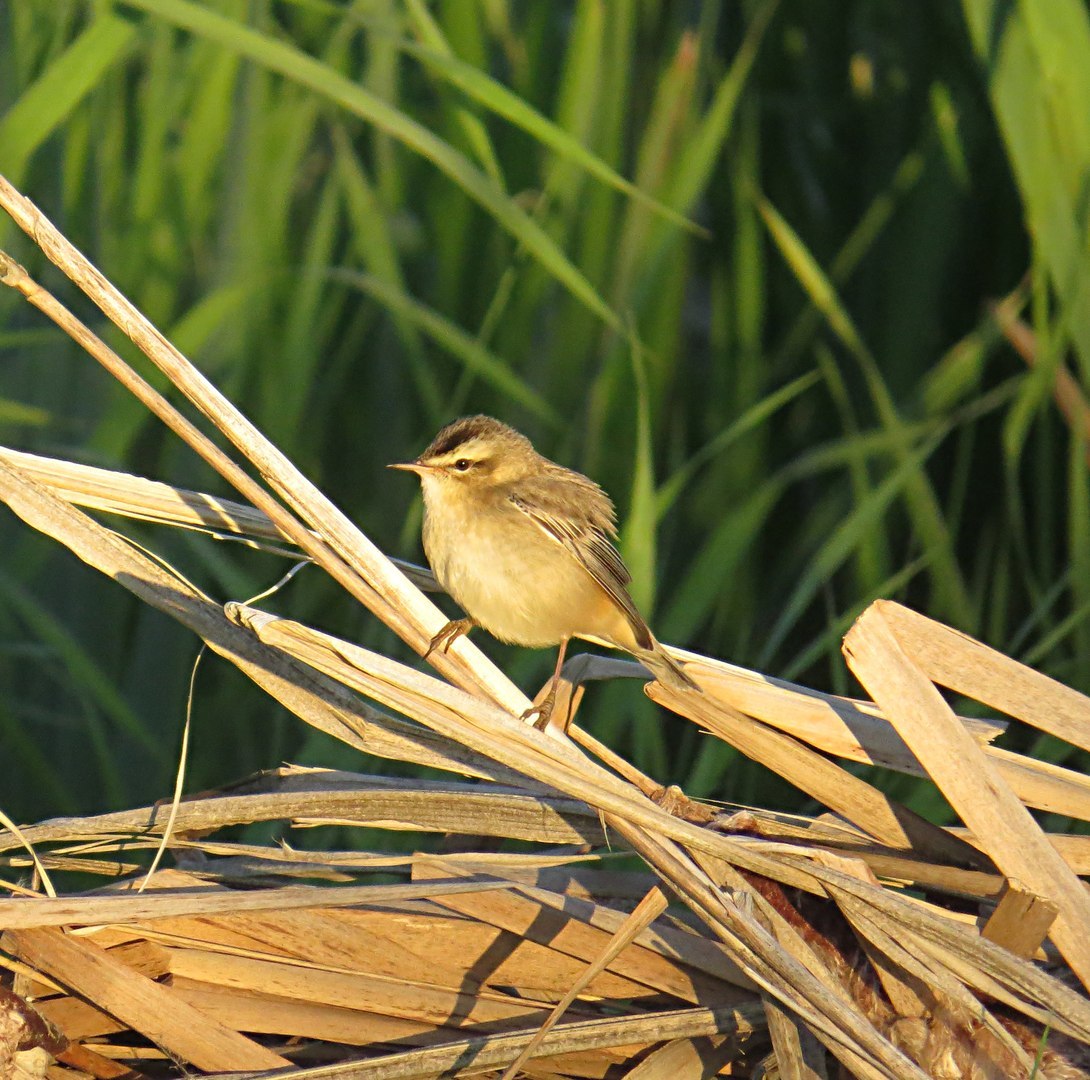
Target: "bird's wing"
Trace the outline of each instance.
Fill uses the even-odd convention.
[[[524,514],[548,536],[567,550],[587,571],[615,602],[625,615],[640,647],[653,648],[653,640],[647,626],[628,593],[626,587],[632,577],[606,531],[612,531],[612,508],[606,496],[590,481],[580,477],[597,492],[603,505],[599,507],[593,499],[589,503],[590,513],[571,513],[569,496],[563,507],[547,485],[537,485],[509,495],[510,504]]]

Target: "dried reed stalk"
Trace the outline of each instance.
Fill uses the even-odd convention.
[[[165,872],[148,895],[109,888],[87,896],[0,901],[1,946],[26,995],[106,1077],[111,1053],[139,1062],[138,1036],[204,1071],[277,1068],[294,1052],[286,1038],[307,1034],[327,1046],[413,1047],[364,1061],[303,1069],[290,1075],[404,1077],[516,1067],[531,1075],[602,1076],[620,1063],[645,1078],[680,1066],[705,1075],[772,1049],[783,1075],[821,1076],[829,1053],[854,1076],[923,1078],[947,1062],[1028,1077],[1042,1024],[1074,1069],[1076,1041],[1090,1041],[1088,1001],[1028,957],[1061,951],[1067,971],[1086,980],[1086,895],[1073,870],[1074,848],[1052,846],[1023,804],[1090,807],[1085,778],[989,747],[1000,725],[958,720],[932,686],[942,681],[1082,746],[1090,745],[1090,702],[895,605],[875,607],[848,636],[848,658],[879,705],[830,698],[689,655],[701,692],[675,695],[652,683],[653,698],[772,767],[856,826],[718,813],[656,784],[575,728],[576,746],[519,722],[528,700],[466,640],[430,659],[448,682],[313,629],[232,603],[222,608],[96,522],[74,504],[294,544],[420,652],[443,618],[439,611],[108,283],[25,198],[0,177],[0,203],[46,253],[148,356],[263,480],[259,484],[4,255],[2,279],[65,329],[231,483],[249,507],[7,454],[0,458],[0,497],[22,518],[193,631],[304,720],[362,750],[481,778],[477,786],[286,773],[267,790],[209,797],[181,806],[175,857],[190,873]],[[635,918],[585,875],[582,897],[544,887],[530,864],[507,864],[482,851],[401,861],[414,880],[400,885],[355,885],[370,870],[343,857],[238,850],[204,834],[225,824],[271,818],[369,824],[598,846],[604,835],[639,855],[661,883]],[[51,863],[102,867],[161,833],[162,815],[146,810],[38,825],[24,832]],[[935,828],[818,752],[929,774],[962,814],[971,834]],[[634,669],[579,658],[567,669],[566,704],[579,706],[582,679]],[[980,919],[962,915],[941,901],[951,895],[982,902]],[[944,755],[933,753],[923,722],[941,725]],[[296,884],[303,872],[343,883],[334,887]],[[924,900],[897,891],[907,881],[927,888]],[[407,719],[363,705],[361,694]],[[265,884],[241,892],[219,882]]]

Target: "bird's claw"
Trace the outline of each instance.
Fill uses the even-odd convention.
[[[455,640],[467,633],[476,625],[473,619],[467,618],[448,621],[432,638],[423,656],[425,660],[437,649],[445,653],[449,652],[449,648]]]
[[[548,725],[550,714],[537,707],[533,707],[524,711],[519,718],[528,723],[533,717],[533,727],[540,731],[545,731]]]
[[[551,693],[538,705],[533,705],[522,713],[520,719],[527,722],[534,718],[533,726],[540,731],[544,731],[548,726],[553,710],[555,702],[555,693]]]

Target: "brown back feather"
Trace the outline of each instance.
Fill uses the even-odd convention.
[[[519,481],[517,494],[510,492],[508,500],[576,558],[623,611],[640,647],[653,648],[653,637],[626,589],[632,577],[611,540],[616,536],[615,513],[613,503],[599,485],[583,475],[542,459],[547,467],[541,475]]]

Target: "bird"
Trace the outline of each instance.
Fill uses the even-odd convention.
[[[417,474],[421,482],[424,505],[422,540],[426,557],[439,584],[467,615],[449,621],[430,641],[425,658],[438,648],[446,652],[457,638],[478,626],[502,642],[534,648],[559,646],[555,669],[544,699],[522,716],[543,730],[553,710],[566,650],[573,637],[624,650],[638,658],[658,681],[676,690],[700,689],[654,637],[627,590],[631,577],[616,547],[615,505],[596,482],[539,454],[525,435],[491,416],[477,415],[458,419],[443,427],[415,461],[393,463],[388,467]]]

